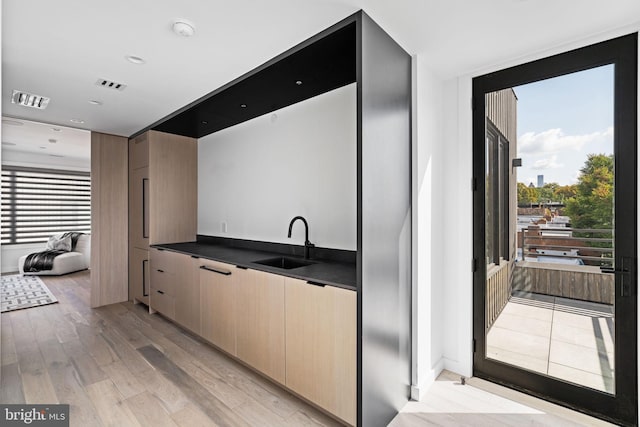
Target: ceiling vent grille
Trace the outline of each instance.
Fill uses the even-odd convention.
[[[106,88],[111,89],[122,91],[127,87],[127,85],[120,83],[104,79],[99,79],[96,81],[96,85],[99,86]]]
[[[50,98],[45,97],[17,90],[13,90],[11,99],[12,103],[22,105],[22,106],[40,109],[45,109],[50,101]]]

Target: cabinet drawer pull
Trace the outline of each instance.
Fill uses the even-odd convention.
[[[306,283],[311,285],[321,287],[325,287],[326,285],[322,283],[319,283],[311,281],[307,281]]]
[[[212,272],[228,276],[232,274],[230,271],[224,271],[215,269],[210,267],[204,266],[200,266],[200,269],[206,270]]]
[[[164,273],[164,270],[160,269],[157,269],[157,272]]]
[[[246,270],[249,268],[241,266],[236,265],[236,267],[237,269]]]
[[[149,190],[148,192],[149,186],[149,178],[143,178],[142,181],[142,230],[143,238],[149,238],[149,223],[148,219],[149,215],[148,202]]]
[[[191,255],[191,258],[197,259],[201,258],[199,256]]]
[[[164,291],[158,290],[157,289],[157,293],[164,295]]]
[[[143,260],[142,263],[142,273],[143,297],[145,297],[149,296],[149,294],[147,288],[147,274],[148,260]]]

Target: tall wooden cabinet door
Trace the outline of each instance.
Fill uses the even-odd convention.
[[[133,297],[135,302],[142,302],[149,305],[150,276],[149,263],[149,251],[143,249],[133,248],[130,253],[129,274],[129,284],[132,289]]]
[[[236,356],[236,304],[235,289],[233,281],[234,266],[207,260],[200,260],[199,267],[200,299],[201,327],[201,335],[215,345],[231,354]]]
[[[357,369],[356,350],[356,292],[329,286],[316,286],[297,279],[285,278],[286,345],[286,386],[349,423],[355,426],[356,418],[356,373]]]
[[[177,257],[175,265],[177,282],[175,292],[175,321],[199,335],[201,332],[200,304],[199,259],[188,255],[176,254]]]
[[[149,244],[149,186],[148,167],[131,170],[129,180],[129,240],[132,247],[143,249],[148,248]]]
[[[285,384],[285,342],[284,277],[259,271],[238,269],[234,272],[237,300],[237,356],[244,361],[280,383]]]
[[[150,189],[150,244],[183,242],[196,240],[197,219],[197,139],[155,131],[149,131],[149,167]]]
[[[130,300],[128,281],[129,246],[128,241],[128,168],[128,140],[124,137],[91,132],[91,276],[91,308]]]

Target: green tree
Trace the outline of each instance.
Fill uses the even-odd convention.
[[[568,199],[565,212],[571,219],[572,227],[578,229],[592,228],[609,229],[613,227],[613,172],[614,164],[613,155],[597,154],[589,154],[579,176],[575,195]]]
[[[554,201],[554,195],[555,191],[559,188],[559,184],[555,183],[547,183],[542,187],[538,188],[538,201],[541,203],[545,203],[549,202]]]
[[[517,184],[518,206],[524,206],[532,204],[537,203],[538,199],[538,195],[535,188],[531,188],[523,183],[519,182]]]
[[[574,197],[577,193],[577,185],[566,185],[564,186],[559,186],[554,192],[554,201],[560,202],[562,203],[569,199],[569,198]]]

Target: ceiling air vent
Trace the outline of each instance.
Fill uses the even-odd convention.
[[[99,86],[110,89],[114,89],[116,90],[123,91],[126,87],[126,85],[121,83],[116,82],[104,79],[99,79],[96,81],[96,85]]]
[[[45,97],[17,90],[13,90],[11,99],[12,103],[17,104],[24,106],[29,107],[40,109],[45,109],[50,101],[50,98]]]

